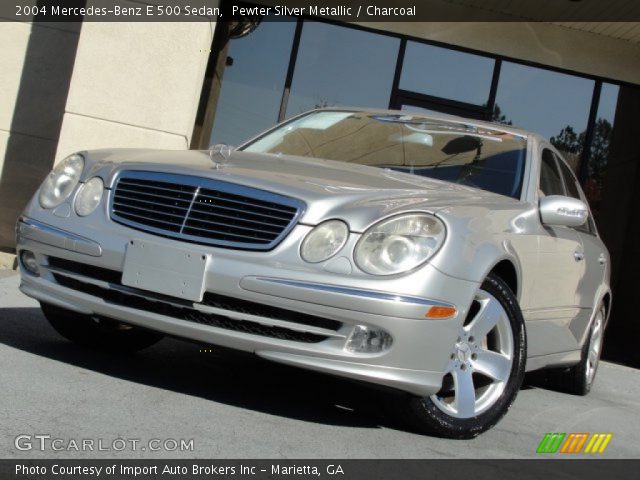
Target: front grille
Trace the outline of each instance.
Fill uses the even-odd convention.
[[[228,317],[201,312],[193,308],[193,302],[128,287],[121,285],[121,272],[53,257],[49,257],[49,265],[55,268],[53,277],[62,286],[103,299],[108,302],[206,325],[263,336],[307,343],[317,343],[329,337],[307,332],[301,332],[283,327],[274,327],[251,321],[233,319]],[[308,326],[316,327],[334,331],[338,331],[343,324],[338,321],[324,318],[208,292],[206,292],[202,301],[204,305],[234,312],[241,313]],[[64,275],[64,271],[108,282],[121,289],[105,288]]]
[[[111,218],[117,222],[139,230],[191,242],[238,249],[267,250],[274,248],[294,226],[303,209],[304,204],[298,200],[253,188],[205,178],[149,172],[127,171],[120,176],[115,186],[111,204]]]

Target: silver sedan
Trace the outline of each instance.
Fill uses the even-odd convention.
[[[266,132],[235,149],[220,145],[206,151],[104,150],[78,152],[61,161],[43,183],[17,223],[17,246],[22,277],[21,291],[40,301],[47,319],[65,338],[97,349],[136,350],[151,345],[166,334],[251,352],[269,360],[389,387],[403,394],[393,396],[395,408],[418,430],[452,438],[471,438],[496,424],[514,401],[526,371],[549,368],[564,390],[585,395],[593,384],[611,302],[608,257],[576,178],[559,153],[543,137],[503,125],[393,111],[322,109],[303,114]]]

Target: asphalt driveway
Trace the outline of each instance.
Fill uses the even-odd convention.
[[[19,276],[0,270],[0,458],[108,458],[113,457],[230,458],[536,458],[535,449],[546,432],[611,432],[614,436],[603,456],[610,458],[640,458],[640,371],[604,362],[591,395],[575,397],[545,389],[539,379],[530,378],[505,419],[494,429],[472,441],[452,441],[422,436],[406,430],[381,408],[378,391],[358,384],[270,363],[248,356],[168,338],[137,355],[121,356],[79,348],[59,337],[45,321],[36,303],[18,292]],[[151,439],[193,439],[193,450],[151,451],[143,447]],[[76,451],[68,446],[83,439],[102,440],[110,450]],[[34,435],[50,435],[64,451],[38,450]],[[113,450],[113,439],[138,439],[138,449]],[[18,450],[15,445],[16,437],[27,434],[23,449],[31,439],[32,449]]]

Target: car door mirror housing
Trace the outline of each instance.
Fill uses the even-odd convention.
[[[550,226],[557,226],[578,227],[582,225],[587,221],[588,215],[588,207],[583,201],[571,197],[556,195],[551,195],[545,197],[540,200],[539,205],[540,217],[543,224]]]

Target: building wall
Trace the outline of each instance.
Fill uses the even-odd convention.
[[[186,149],[189,145],[215,25],[207,23],[109,23],[87,22],[83,27],[56,156],[56,161],[79,149],[127,147],[149,147],[173,149]]]
[[[0,31],[0,93],[0,177],[0,247],[12,247],[14,240],[13,226],[17,215],[42,179],[50,169],[55,155],[71,76],[73,69],[81,25],[76,23],[58,24],[4,23]]]
[[[637,320],[637,279],[640,268],[640,224],[636,221],[640,207],[640,157],[637,140],[640,136],[640,123],[636,120],[640,109],[640,89],[622,87],[620,92],[616,117],[616,125],[612,135],[607,173],[604,183],[601,210],[600,234],[607,245],[611,256],[613,302],[605,354],[609,358],[635,366],[640,368],[640,351],[634,344],[640,333],[640,324]]]
[[[15,219],[55,162],[77,150],[124,147],[188,149],[215,27],[213,22],[179,23],[114,23],[86,22],[82,24],[52,24],[4,23],[0,33],[0,63],[3,67],[0,71],[0,177],[0,248],[13,248]]]

